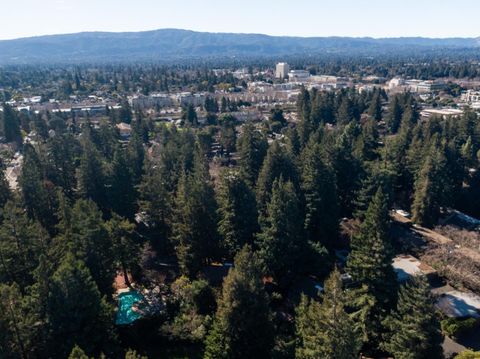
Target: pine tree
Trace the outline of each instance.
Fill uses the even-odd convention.
[[[329,160],[334,170],[337,183],[337,190],[340,208],[340,216],[350,216],[353,210],[355,192],[357,191],[359,180],[362,170],[360,162],[352,155],[354,136],[352,133],[356,128],[356,123],[351,124],[346,126],[343,132],[337,140],[334,146],[334,150],[329,154]]]
[[[145,156],[145,151],[142,140],[139,135],[133,134],[128,144],[126,153],[126,157],[128,165],[133,174],[133,180],[136,186],[138,185],[144,172]]]
[[[355,328],[354,322],[345,311],[345,294],[342,288],[342,284],[339,271],[335,269],[325,283],[325,292],[323,296],[321,304],[313,300],[309,300],[304,294],[296,311],[296,327],[297,345],[295,358],[302,359],[331,358],[353,359],[358,358],[361,345],[361,339],[359,334]]]
[[[352,110],[353,108],[352,102],[348,95],[344,94],[342,98],[341,102],[336,115],[336,120],[338,125],[346,125],[348,124],[354,120],[354,115]]]
[[[166,239],[169,235],[171,231],[171,221],[173,209],[173,195],[167,185],[166,176],[162,166],[154,164],[150,162],[146,162],[145,171],[138,189],[139,195],[139,199],[138,204],[140,212],[144,214],[144,220],[147,225],[152,237],[152,243],[158,248],[162,243],[164,248],[166,244]]]
[[[7,285],[0,282],[0,353],[2,358],[32,358],[37,357],[36,347],[40,344],[35,334],[35,326],[36,317],[28,306],[28,300],[21,292],[18,284]]]
[[[372,200],[365,215],[365,219],[361,225],[359,233],[352,238],[350,254],[347,263],[347,271],[352,276],[354,281],[367,287],[366,295],[371,295],[375,301],[375,306],[371,307],[368,300],[364,303],[368,308],[357,308],[357,310],[364,310],[366,337],[368,338],[367,351],[374,352],[378,349],[381,334],[383,330],[382,321],[395,303],[397,286],[396,276],[392,266],[393,252],[388,239],[389,217],[387,200],[380,187]]]
[[[396,277],[392,267],[393,251],[388,238],[389,224],[388,201],[381,188],[379,188],[372,200],[365,215],[365,219],[361,225],[359,234],[353,237],[351,245],[352,249],[348,259],[347,267],[354,280],[367,285],[372,293],[378,301],[380,306],[387,308],[394,303],[396,285]]]
[[[122,148],[117,147],[113,159],[109,192],[109,202],[112,210],[121,216],[131,219],[134,217],[135,211],[135,206],[136,190],[134,186],[134,180],[132,171],[128,164],[125,152]]]
[[[43,174],[43,169],[39,158],[35,150],[31,145],[26,145],[24,153],[24,161],[22,167],[22,171],[19,180],[23,203],[30,218],[35,218],[46,228],[50,230],[53,227],[55,219],[54,214],[56,210],[56,205],[55,200],[56,194],[47,190],[47,186]]]
[[[224,152],[228,158],[232,152],[235,152],[236,148],[236,134],[235,123],[237,122],[236,118],[230,115],[223,115],[220,120],[220,135],[219,142],[222,147],[223,152]]]
[[[285,181],[292,181],[297,189],[298,187],[298,177],[295,166],[290,154],[275,140],[269,148],[260,172],[257,183],[256,194],[258,209],[261,217],[265,215],[267,203],[270,201],[272,188],[274,181],[281,176],[282,176]]]
[[[310,93],[303,87],[302,90],[297,101],[297,111],[300,119],[298,132],[301,148],[306,144],[310,137],[311,133],[315,130],[311,117],[311,105]]]
[[[2,164],[0,160],[0,209],[4,207],[8,200],[12,199],[12,193],[10,188],[9,183],[6,178],[3,165]],[[2,217],[0,212],[0,222]]]
[[[189,105],[182,109],[182,120],[186,122],[186,123],[190,125],[195,126],[198,124],[197,115],[196,111],[193,105]]]
[[[11,106],[7,104],[3,104],[3,112],[0,118],[2,121],[0,128],[3,132],[6,142],[16,142],[21,143],[22,138],[20,128],[20,122],[18,118],[17,114]]]
[[[384,348],[396,358],[403,359],[418,359],[443,358],[443,350],[442,346],[443,338],[441,332],[440,323],[436,316],[436,311],[434,305],[434,299],[431,294],[428,282],[425,277],[416,277],[411,282],[404,285],[399,292],[399,299],[396,309],[386,321],[388,330],[386,342],[384,344]]]
[[[78,169],[78,182],[79,190],[78,192],[81,197],[85,199],[90,199],[97,203],[98,206],[104,210],[107,208],[106,183],[104,167],[100,154],[91,141],[86,138],[83,147],[83,152],[80,161],[80,165]]]
[[[360,189],[357,193],[355,203],[356,208],[355,213],[355,217],[361,220],[363,220],[369,205],[377,190],[381,188],[387,199],[389,209],[393,198],[393,190],[392,185],[394,174],[388,169],[384,168],[384,165],[379,163],[373,163],[367,170],[367,176],[361,181]]]
[[[78,200],[72,208],[67,205],[61,207],[61,211],[59,211],[59,234],[54,241],[54,249],[56,260],[60,261],[65,255],[70,252],[74,254],[76,258],[82,260],[88,268],[101,293],[107,295],[111,295],[113,290],[112,285],[115,275],[115,266],[112,245],[108,232],[102,217],[102,214],[94,202],[90,200]]]
[[[117,266],[121,268],[127,285],[130,285],[128,273],[137,268],[139,263],[140,248],[140,244],[134,233],[135,225],[127,220],[114,213],[111,219],[107,222],[106,226],[110,236],[110,240],[113,246],[113,254]]]
[[[375,91],[368,110],[368,113],[374,120],[379,121],[382,119],[382,108],[380,92],[379,91]]]
[[[38,264],[40,254],[46,253],[48,244],[48,235],[38,222],[29,219],[22,208],[12,202],[8,202],[3,210],[3,221],[0,227],[0,282],[5,283],[17,283],[22,289],[33,284],[33,272]]]
[[[273,345],[273,328],[268,300],[261,277],[261,264],[257,255],[251,251],[250,247],[246,246],[235,257],[234,266],[230,271],[223,283],[222,294],[214,320],[213,325],[206,339],[205,359],[215,359],[224,358],[233,359],[250,358],[255,359],[268,358]]]
[[[195,154],[193,173],[184,173],[180,181],[176,197],[175,205],[176,204],[173,227],[173,237],[176,245],[175,247],[182,273],[191,278],[205,265],[217,255],[218,240],[216,211],[217,205],[214,196],[214,191],[212,187],[208,170],[208,164],[199,146],[197,144]]]
[[[238,154],[240,158],[239,162],[240,170],[240,174],[252,188],[254,187],[267,151],[268,145],[266,138],[260,132],[256,131],[254,126],[251,124],[246,124],[243,128],[242,135],[239,137],[237,146],[238,150]]]
[[[308,239],[314,242],[320,242],[324,245],[330,247],[334,245],[338,230],[338,225],[339,217],[337,192],[335,176],[332,169],[327,165],[322,157],[320,145],[314,142],[309,142],[302,155],[302,171],[301,186],[305,199],[305,221],[304,226]]]
[[[52,277],[51,289],[48,299],[48,320],[51,332],[50,352],[53,357],[65,357],[69,354],[72,347],[76,344],[83,348],[88,353],[98,353],[108,345],[113,339],[112,324],[113,310],[102,297],[85,264],[81,261],[75,259],[73,255],[67,255],[62,262]],[[62,338],[61,342],[57,338]]]
[[[432,150],[433,153],[426,158],[423,166],[415,182],[415,187],[414,198],[412,206],[412,218],[414,222],[424,226],[430,227],[436,224],[440,214],[440,207],[445,201],[445,196],[449,194],[450,189],[445,185],[448,179],[445,179],[446,174],[446,159],[440,150]]]
[[[303,220],[301,212],[300,203],[293,185],[290,181],[285,183],[282,176],[273,182],[271,199],[267,206],[265,220],[261,225],[261,231],[257,237],[257,242],[260,249],[260,255],[264,262],[268,271],[273,277],[279,285],[283,287],[288,284],[302,271],[303,261],[302,255],[305,253],[306,243],[303,231]]]
[[[222,237],[222,246],[227,258],[233,259],[237,252],[246,244],[253,244],[253,238],[258,229],[256,202],[255,196],[252,190],[237,172],[228,171],[224,171],[221,175],[217,197],[218,206],[219,221],[218,225],[219,233]]]
[[[63,135],[57,135],[48,141],[48,158],[47,177],[56,185],[62,188],[63,191],[68,197],[73,198],[76,186],[75,167],[75,161],[80,149],[79,144],[72,135],[68,134]]]
[[[391,133],[395,134],[400,126],[402,117],[402,105],[400,102],[398,95],[395,95],[391,100],[389,105],[388,114],[386,118],[386,124],[389,131]]]

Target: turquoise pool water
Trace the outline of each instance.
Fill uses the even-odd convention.
[[[136,320],[143,316],[139,313],[132,310],[133,305],[140,302],[144,300],[144,298],[139,292],[135,291],[128,292],[119,294],[118,299],[119,303],[118,305],[118,309],[116,317],[116,325],[125,325],[133,323]]]

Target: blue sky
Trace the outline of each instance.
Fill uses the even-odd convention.
[[[86,31],[134,31],[164,28],[179,28],[213,32],[262,33],[274,35],[313,36],[362,36],[385,37],[409,36],[448,37],[480,37],[480,0],[344,0],[161,0],[13,0],[2,6],[0,13],[0,40],[28,36]]]

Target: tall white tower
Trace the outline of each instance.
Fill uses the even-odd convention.
[[[288,74],[290,69],[288,64],[284,62],[283,62],[276,64],[276,70],[275,77],[280,79],[284,79],[288,77]]]

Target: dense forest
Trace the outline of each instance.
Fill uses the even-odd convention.
[[[15,143],[24,158],[17,190],[12,190],[2,170],[0,180],[0,358],[8,358],[166,358],[348,358],[393,356],[397,358],[442,358],[442,332],[427,281],[422,276],[399,286],[391,263],[396,252],[390,233],[392,207],[411,211],[414,223],[429,228],[435,226],[445,208],[454,208],[480,218],[480,122],[477,113],[467,109],[461,117],[433,117],[422,121],[415,96],[407,92],[389,96],[382,89],[361,93],[349,89],[333,92],[302,89],[296,107],[298,122],[287,121],[281,108],[274,109],[267,121],[242,123],[212,101],[205,106],[211,120],[207,125],[198,125],[193,107],[184,109],[183,126],[160,123],[140,111],[132,111],[126,102],[99,121],[57,113],[21,114],[5,104],[0,115],[0,133],[7,143]],[[106,66],[95,68],[12,67],[0,69],[0,80],[5,101],[14,96],[13,89],[38,88],[44,98],[100,89],[119,93],[139,88],[145,93],[189,86],[204,92],[223,82],[243,86],[229,74],[219,78],[206,68],[180,67],[174,71],[157,65]],[[479,67],[467,62],[439,62],[434,66],[410,65],[403,61],[350,60],[337,69],[333,61],[311,67],[311,71],[342,75],[351,72],[389,76],[398,74],[422,78],[478,76]],[[128,326],[114,325],[117,294],[112,284],[120,274],[128,285],[146,289],[160,300],[159,308]],[[297,286],[306,277],[323,283],[322,295],[308,295]],[[345,218],[355,222],[356,231],[346,244],[340,229]],[[132,132],[128,141],[121,137],[115,124],[130,123]],[[350,250],[345,266],[338,265],[335,253],[339,249]],[[219,280],[213,280],[209,272],[217,267],[229,268]],[[221,162],[210,149],[219,143]],[[343,282],[345,272],[352,278],[348,285]],[[23,141],[27,133],[32,141]]]

